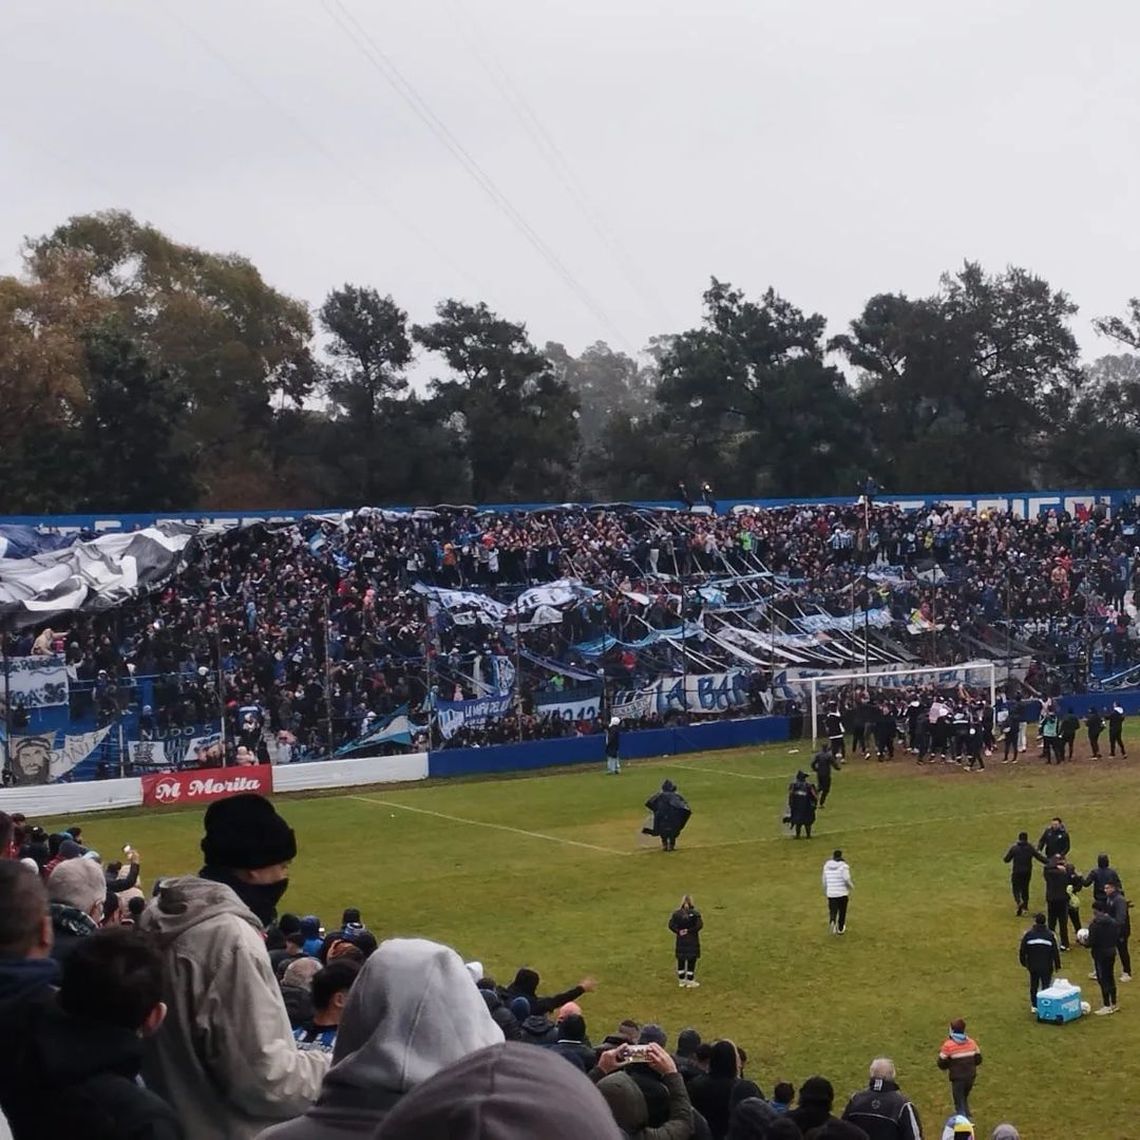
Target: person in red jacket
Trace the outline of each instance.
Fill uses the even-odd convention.
[[[950,1023],[948,1036],[940,1048],[937,1061],[938,1067],[947,1071],[950,1080],[955,1112],[972,1120],[972,1115],[969,1108],[968,1098],[975,1082],[978,1067],[982,1062],[982,1054],[977,1044],[966,1032],[966,1023],[962,1018]]]

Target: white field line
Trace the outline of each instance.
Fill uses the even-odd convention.
[[[632,852],[587,843],[505,825],[466,818],[385,800],[356,795],[336,798],[344,798],[433,817],[453,822],[495,830],[613,855],[627,856]]]
[[[759,781],[783,780],[789,783],[794,782],[786,775],[763,775],[747,774],[696,765],[678,764],[664,764],[660,767],[674,768],[706,774],[712,774]]]

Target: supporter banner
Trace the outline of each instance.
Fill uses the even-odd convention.
[[[620,692],[615,695],[611,710],[612,714],[623,719],[639,719],[654,713],[662,714],[686,711],[691,714],[710,715],[748,706],[751,701],[748,685],[748,673],[742,670],[730,670],[725,672],[702,674],[689,674],[683,677],[665,677],[640,690]]]
[[[48,735],[12,735],[9,741],[8,758],[14,781],[17,786],[43,785],[49,783],[53,734]]]
[[[132,766],[143,768],[163,768],[169,766],[174,762],[166,756],[164,741],[159,740],[128,741],[129,760]]]
[[[581,598],[595,595],[598,591],[585,586],[581,581],[574,579],[563,579],[526,590],[518,596],[512,609],[517,612],[524,613],[541,606],[554,607],[566,605]]]
[[[183,750],[181,760],[183,765],[197,764],[200,754],[213,747],[221,744],[223,734],[219,731],[193,737],[187,741]]]
[[[45,552],[29,559],[6,559],[0,562],[0,619],[18,629],[78,611],[89,612],[106,610],[122,603],[125,599],[158,586],[185,565],[201,527],[170,523],[130,533],[104,535],[89,542],[80,542],[61,550]]]
[[[563,612],[553,607],[546,605],[539,605],[528,620],[520,622],[508,620],[505,627],[512,631],[528,632],[549,625],[560,624],[563,620]]]
[[[652,688],[635,692],[619,693],[612,704],[610,711],[612,715],[624,720],[638,720],[652,715],[656,710],[656,688]]]
[[[418,593],[436,602],[447,611],[475,610],[483,615],[494,624],[499,624],[507,612],[507,606],[479,592],[428,586],[417,582],[412,588]],[[452,613],[452,620],[459,622],[459,616]]]
[[[52,750],[50,761],[50,777],[53,782],[68,774],[101,746],[111,730],[111,725],[106,726],[93,732],[65,736],[62,748]]]
[[[509,711],[514,701],[512,693],[463,701],[438,701],[435,706],[441,736],[448,740],[466,725],[479,726],[490,720],[499,719]]]
[[[242,793],[273,794],[273,769],[271,765],[237,768],[222,768],[141,776],[143,806],[156,806],[175,803],[202,803]]]
[[[861,631],[865,624],[871,628],[888,628],[892,622],[889,610],[882,608],[868,610],[864,618],[864,612],[860,610],[853,614],[838,615],[824,614],[810,614],[794,619],[794,624],[805,632],[838,631],[846,632]]]
[[[29,656],[9,658],[7,664],[6,686],[13,707],[29,708],[68,705],[68,672],[63,656]]]
[[[56,550],[71,545],[76,539],[72,536],[65,536],[42,531],[32,526],[8,525],[0,525],[0,559],[12,558],[16,559],[29,558],[44,551]]]
[[[565,720],[572,721],[591,720],[600,715],[602,699],[601,695],[577,700],[536,705],[535,710],[536,715],[543,718],[554,717]]]
[[[749,705],[750,699],[747,674],[739,670],[729,672],[697,675],[690,674],[682,678],[665,678],[658,682],[658,711],[662,713],[686,710],[692,714],[714,714]]]

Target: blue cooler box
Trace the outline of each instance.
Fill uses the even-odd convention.
[[[1049,988],[1040,990],[1037,995],[1037,1021],[1059,1024],[1076,1020],[1082,1016],[1080,988],[1071,984],[1067,979],[1057,979]]]

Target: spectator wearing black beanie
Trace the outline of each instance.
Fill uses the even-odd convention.
[[[164,879],[139,923],[139,930],[157,935],[166,966],[168,1018],[161,1032],[148,1042],[142,1071],[147,1085],[173,1106],[188,1136],[224,1136],[231,1140],[251,1139],[271,1124],[298,1116],[316,1097],[329,1062],[328,1053],[297,1050],[286,1010],[264,944],[264,924],[270,921],[288,884],[288,863],[298,854],[295,834],[267,799],[250,793],[216,801],[206,810],[201,846],[206,862],[199,875]]]

